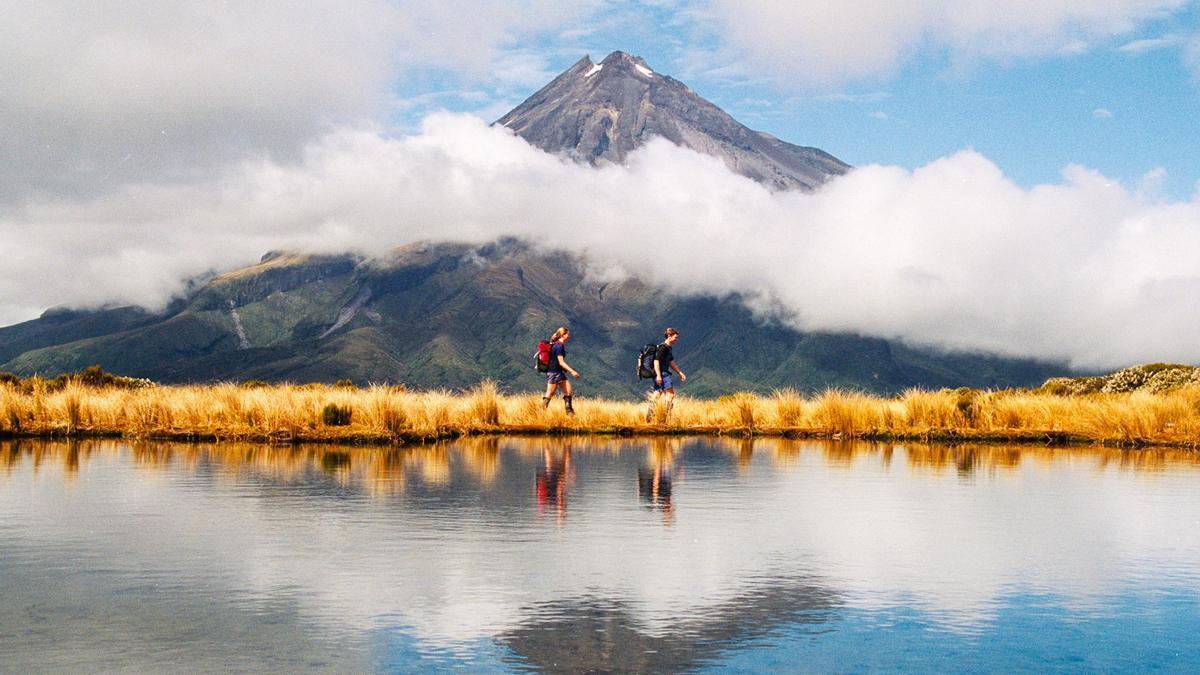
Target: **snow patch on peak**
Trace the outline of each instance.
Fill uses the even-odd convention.
[[[634,66],[636,70],[642,74],[647,77],[653,77],[653,71],[646,67],[640,64],[635,63]]]
[[[585,79],[590,77],[598,72],[602,69],[603,65],[601,64],[594,64],[592,67],[584,76]]]

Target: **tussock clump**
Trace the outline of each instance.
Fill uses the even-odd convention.
[[[748,392],[739,392],[727,397],[722,397],[719,402],[724,404],[729,413],[726,423],[738,427],[749,429],[754,429],[756,422],[756,416],[755,412],[760,400],[757,396]]]
[[[399,435],[406,429],[408,418],[407,411],[402,399],[403,393],[397,392],[390,388],[378,387],[371,390],[371,405],[373,422],[381,429],[392,435]]]
[[[771,398],[774,407],[775,414],[778,425],[782,427],[796,427],[801,425],[805,415],[806,407],[804,399],[795,390],[787,389],[774,391]]]
[[[352,412],[349,406],[343,406],[333,403],[329,403],[322,409],[322,417],[323,423],[327,426],[346,426],[350,425],[352,417]]]
[[[879,399],[874,399],[862,393],[831,389],[824,392],[818,396],[813,405],[812,418],[816,427],[837,435],[851,436],[874,430],[881,426],[882,418],[880,412]]]
[[[75,434],[81,425],[84,393],[80,384],[76,383],[68,383],[63,389],[58,401],[62,409],[62,414],[66,422],[66,433]]]
[[[544,409],[542,400],[538,395],[520,397],[514,405],[509,406],[510,412],[506,419],[511,419],[511,423],[525,426],[537,424],[543,415]]]
[[[23,429],[22,419],[32,416],[28,409],[28,397],[20,395],[13,389],[0,388],[0,429],[9,432],[19,432]]]
[[[945,391],[932,392],[919,389],[908,389],[901,396],[900,400],[903,405],[908,426],[914,429],[947,429],[959,426],[962,419],[958,404],[958,398]]]
[[[493,426],[499,425],[500,419],[499,391],[497,386],[492,380],[485,380],[469,391],[467,400],[468,418],[467,423],[476,425]]]
[[[978,390],[966,387],[964,387],[954,390],[954,404],[959,414],[969,424],[974,420],[976,411],[976,402],[979,398],[982,392]]]
[[[451,418],[451,395],[444,393],[427,393],[419,396],[417,408],[419,414],[414,419],[413,429],[426,436],[434,437],[443,435],[450,428]]]

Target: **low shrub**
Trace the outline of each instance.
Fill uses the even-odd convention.
[[[326,426],[347,426],[351,423],[352,411],[349,406],[340,406],[333,403],[329,403],[322,409],[322,417],[323,421]]]
[[[954,390],[955,403],[955,407],[965,420],[969,423],[974,421],[976,409],[975,404],[981,393],[979,390],[974,389],[967,387],[962,387]]]

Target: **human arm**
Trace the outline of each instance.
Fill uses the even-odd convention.
[[[561,367],[572,375],[576,379],[580,379],[580,374],[575,370],[569,366],[562,355],[558,355],[558,362]]]
[[[676,362],[673,359],[670,364],[670,368],[679,376],[681,382],[685,382],[687,378],[683,371],[679,368]]]

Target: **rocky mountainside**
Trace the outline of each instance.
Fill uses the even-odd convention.
[[[627,155],[650,138],[658,135],[685,147],[721,158],[731,170],[777,189],[811,190],[834,176],[844,174],[850,167],[826,152],[814,148],[797,146],[745,127],[721,109],[694,93],[686,84],[654,71],[639,57],[617,51],[596,65],[586,56],[496,122],[508,128],[532,144],[551,153],[562,153],[584,162],[623,162]]]
[[[545,384],[531,367],[536,341],[563,323],[573,327],[569,361],[585,376],[580,385],[583,395],[634,396],[645,387],[633,377],[637,349],[672,324],[683,334],[675,352],[690,378],[683,390],[692,395],[722,395],[741,389],[765,392],[788,386],[811,391],[835,385],[888,394],[913,386],[1029,387],[1065,370],[1050,364],[977,355],[945,354],[848,334],[807,333],[761,323],[735,298],[690,297],[661,302],[659,292],[635,279],[612,283],[588,282],[582,259],[564,254],[546,255],[510,239],[479,247],[456,244],[412,244],[370,261],[348,256],[267,255],[260,264],[217,277],[160,315],[127,307],[89,312],[51,312],[37,320],[0,329],[0,369],[24,375],[52,375],[97,364],[112,372],[166,382],[230,380],[390,382],[425,388],[462,388],[491,377],[507,389],[534,391]]]

